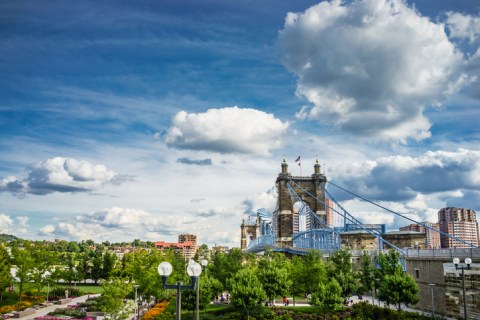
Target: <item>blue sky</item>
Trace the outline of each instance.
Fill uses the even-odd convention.
[[[479,121],[480,117],[480,1],[415,0],[403,1],[370,0],[362,1],[173,1],[47,1],[0,2],[0,230],[26,238],[110,241],[141,239],[174,241],[180,232],[197,233],[201,243],[239,246],[239,228],[242,218],[262,207],[273,210],[275,205],[274,182],[284,156],[293,175],[311,175],[316,157],[323,164],[328,179],[415,219],[435,221],[438,210],[445,206],[463,206],[479,211],[480,179]],[[385,223],[390,229],[409,224],[338,192],[344,206],[364,222]],[[301,170],[293,162],[301,154]]]

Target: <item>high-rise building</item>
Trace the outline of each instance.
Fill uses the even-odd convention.
[[[474,210],[464,208],[450,207],[442,208],[438,213],[440,231],[444,232],[469,243],[476,246],[480,245],[478,222],[476,220],[476,214]],[[464,243],[444,235],[440,235],[441,248],[470,247]]]
[[[180,234],[178,237],[178,243],[191,243],[192,247],[193,254],[191,258],[193,258],[193,257],[197,251],[198,247],[197,244],[197,236],[192,234]]]
[[[181,243],[170,243],[162,241],[158,241],[155,243],[155,247],[162,252],[166,249],[173,249],[185,257],[185,259],[192,259],[195,255],[196,251],[196,247],[194,246],[192,242],[188,241]]]
[[[425,220],[424,224],[434,229],[436,229],[434,230],[428,228],[425,228],[426,240],[426,248],[431,249],[441,248],[441,242],[440,233],[436,231],[435,230],[440,230],[439,223],[434,223],[426,221]]]

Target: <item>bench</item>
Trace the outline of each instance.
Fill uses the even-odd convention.
[[[15,311],[11,313],[13,314],[12,318],[21,318],[30,315],[35,314],[36,310],[32,308],[28,308],[22,311]]]

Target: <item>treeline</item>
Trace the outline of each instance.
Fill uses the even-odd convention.
[[[289,258],[282,254],[269,251],[261,256],[246,254],[236,248],[227,253],[217,253],[211,257],[207,245],[202,245],[196,257],[196,262],[205,257],[209,263],[200,278],[200,308],[205,308],[214,297],[222,292],[229,291],[231,305],[242,310],[253,310],[268,301],[283,296],[295,296],[308,297],[310,303],[323,313],[332,311],[341,306],[345,298],[356,294],[375,293],[379,299],[399,308],[403,304],[415,304],[418,300],[418,288],[413,278],[402,270],[399,254],[393,250],[374,259],[366,253],[355,264],[349,251],[338,251],[326,259],[320,252],[313,251],[304,256],[296,256]],[[38,293],[47,284],[53,285],[60,281],[81,283],[90,279],[96,283],[101,281],[105,287],[119,288],[124,286],[124,295],[133,295],[133,284],[138,285],[138,296],[145,299],[151,297],[161,298],[166,296],[157,268],[160,262],[169,261],[173,267],[173,272],[168,281],[174,284],[177,280],[188,284],[190,280],[186,272],[188,262],[184,257],[174,251],[160,251],[139,246],[132,252],[124,254],[122,259],[118,259],[108,246],[82,242],[78,244],[78,251],[68,241],[64,251],[54,250],[51,243],[15,240],[0,246],[0,287],[2,294],[13,282],[17,282],[20,293],[27,282],[34,284]],[[194,292],[187,291],[182,296],[182,306],[188,310],[194,309]],[[9,271],[12,266],[17,272],[12,276]]]

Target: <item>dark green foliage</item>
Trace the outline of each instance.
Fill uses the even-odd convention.
[[[319,310],[319,313],[323,314],[327,314],[331,313],[341,306],[343,300],[341,296],[342,289],[336,280],[332,279],[331,281],[325,284],[320,284],[317,288],[312,294],[310,304]]]
[[[360,261],[360,269],[358,272],[358,276],[360,281],[359,285],[357,289],[357,294],[363,294],[372,290],[375,279],[374,278],[374,269],[372,266],[372,259],[368,252],[364,251]]]
[[[357,282],[355,274],[353,273],[353,269],[351,260],[352,256],[350,252],[345,250],[340,250],[333,253],[331,257],[331,264],[329,264],[329,277],[337,280],[340,285],[342,289],[342,296],[347,297],[351,296],[357,289]]]
[[[199,293],[199,309],[204,310],[207,306],[213,300],[216,295],[220,294],[223,288],[222,284],[214,278],[210,276],[202,274],[199,279],[200,288]],[[182,292],[182,310],[195,310],[196,306],[196,290],[186,290]]]
[[[10,286],[11,284],[11,272],[10,274],[11,264],[10,257],[7,250],[4,248],[2,244],[0,244],[0,302],[3,301],[3,294],[6,288]]]
[[[246,268],[238,271],[229,281],[229,285],[231,288],[231,304],[235,307],[247,311],[247,312],[262,306],[266,298],[266,295],[259,280],[252,269]]]
[[[402,303],[406,305],[414,304],[418,303],[419,299],[419,290],[418,286],[412,276],[402,271],[397,271],[393,274],[389,275],[385,275],[381,283],[378,296],[380,300],[386,301],[390,305],[396,305],[399,311]]]
[[[226,286],[225,289],[230,290],[228,279],[238,272],[242,267],[243,254],[241,250],[237,248],[234,248],[228,253],[217,252],[213,258],[211,266],[209,264],[209,273],[215,277],[219,281]]]

